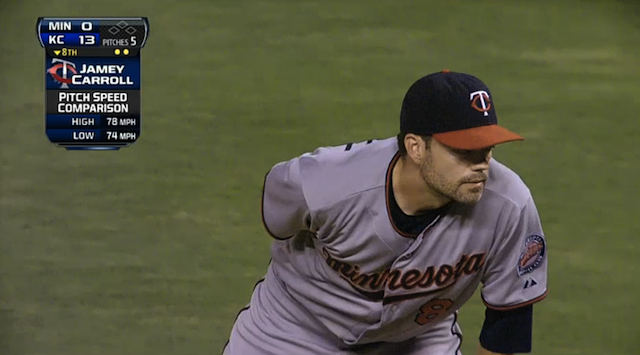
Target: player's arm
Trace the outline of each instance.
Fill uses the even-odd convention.
[[[302,230],[311,229],[311,216],[305,199],[302,182],[300,163],[300,157],[295,159],[277,164],[266,174],[263,187],[262,200],[262,218],[263,224],[267,232],[274,238],[280,240],[288,239]]]
[[[531,197],[519,211],[513,211],[503,232],[504,238],[488,262],[486,271],[483,278],[482,299],[486,307],[484,326],[479,338],[481,348],[491,353],[502,354],[529,353],[532,347],[533,304],[545,298],[547,294],[547,247],[537,209]]]

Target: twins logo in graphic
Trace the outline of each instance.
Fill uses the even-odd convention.
[[[52,76],[53,80],[61,84],[61,89],[65,89],[69,88],[68,84],[72,83],[72,77],[67,73],[71,72],[74,76],[77,72],[75,64],[72,62],[57,58],[52,59],[52,65],[46,72]]]

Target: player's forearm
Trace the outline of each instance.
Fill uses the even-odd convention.
[[[514,355],[512,354],[503,354],[495,353],[485,349],[479,344],[478,345],[476,354],[479,355]]]

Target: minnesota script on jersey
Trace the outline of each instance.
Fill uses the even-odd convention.
[[[323,325],[348,345],[378,341],[401,341],[416,336],[459,309],[481,284],[482,299],[487,306],[496,309],[509,309],[537,302],[545,297],[547,292],[547,267],[546,244],[537,210],[529,190],[515,173],[494,159],[490,164],[489,176],[481,200],[473,207],[453,204],[416,238],[404,235],[393,225],[388,206],[389,175],[399,156],[396,137],[333,147],[324,147],[274,166],[265,177],[263,196],[263,221],[267,230],[276,240],[272,247],[272,267],[275,277],[265,282],[278,282]]]

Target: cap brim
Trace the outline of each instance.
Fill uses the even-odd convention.
[[[471,150],[487,148],[499,144],[514,141],[520,141],[525,139],[523,137],[500,126],[496,125],[488,125],[474,128],[435,134],[434,133],[433,138],[445,145],[456,149]]]

